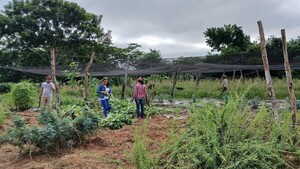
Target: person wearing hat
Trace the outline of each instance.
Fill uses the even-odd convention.
[[[228,90],[228,83],[227,76],[226,75],[222,75],[221,82],[221,88],[222,94],[226,91]]]
[[[39,97],[39,98],[41,101],[41,103],[44,109],[47,106],[50,110],[52,106],[52,94],[55,89],[55,85],[52,83],[52,79],[50,75],[45,78],[45,82],[42,83],[40,92]]]
[[[137,84],[135,86],[133,94],[133,99],[135,100],[136,104],[136,109],[137,117],[140,118],[144,118],[144,108],[145,100],[149,99],[148,98],[147,89],[142,78],[140,76],[137,80]]]
[[[107,77],[105,77],[102,79],[102,83],[98,86],[97,92],[99,96],[99,101],[103,108],[103,112],[105,117],[109,116],[108,115],[109,110],[112,108],[109,104],[108,102],[110,97],[112,93],[111,86],[110,88],[109,82]]]

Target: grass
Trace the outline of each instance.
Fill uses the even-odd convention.
[[[293,162],[285,158],[284,153],[292,154],[295,158],[300,148],[300,141],[299,128],[294,130],[290,127],[290,118],[291,114],[287,112],[282,112],[280,116],[280,123],[275,123],[272,114],[267,109],[263,108],[253,115],[254,117],[250,118],[251,111],[244,105],[243,96],[235,93],[224,107],[217,107],[212,104],[208,104],[203,108],[191,108],[191,116],[185,130],[178,132],[174,132],[174,136],[170,138],[170,143],[166,145],[161,156],[159,164],[162,168],[167,168],[171,169],[176,168],[292,168]],[[296,161],[300,161],[299,157]]]
[[[175,87],[182,87],[182,90],[175,89],[174,95],[173,99],[192,99],[193,93],[197,99],[206,98],[222,98],[221,93],[220,87],[220,83],[218,79],[204,79],[206,80],[201,80],[200,85],[196,86],[195,82],[193,80],[187,81],[178,81]],[[248,93],[246,95],[247,98],[252,99],[256,97],[263,99],[268,99],[268,92],[266,86],[266,81],[260,78],[252,79],[247,79],[237,80],[233,81],[229,79],[229,91],[235,91],[241,93],[246,89],[252,86]],[[162,95],[164,99],[170,99],[170,94],[172,86],[172,80],[154,81],[153,80],[148,82],[148,84],[155,84],[155,91],[157,96]],[[277,99],[285,99],[289,96],[286,79],[279,79],[275,78],[277,79],[273,79],[273,86]],[[112,90],[115,97],[120,98],[122,91],[121,86],[113,86]],[[297,98],[300,98],[300,89],[296,86],[300,83],[300,79],[293,79],[295,93]],[[126,91],[126,97],[129,98],[131,97],[133,90],[127,86]]]

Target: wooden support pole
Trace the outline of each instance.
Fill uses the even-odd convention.
[[[170,96],[171,96],[172,99],[174,95],[174,89],[179,78],[180,73],[182,68],[180,67],[179,69],[175,74],[172,88]]]
[[[272,80],[269,68],[269,66],[267,54],[265,38],[264,33],[263,26],[261,21],[257,21],[258,25],[260,37],[260,45],[262,57],[263,64],[264,68],[265,76],[267,84],[267,87],[270,99],[273,107],[274,115],[275,122],[278,122],[279,116],[279,108],[277,103],[275,93],[272,84]]]
[[[259,73],[257,69],[256,69],[257,78],[261,77],[259,75]]]
[[[126,88],[127,84],[128,73],[129,67],[129,53],[127,56],[126,66],[125,71],[125,75],[124,80],[122,86],[122,92],[121,99],[125,99]]]
[[[92,54],[90,58],[90,60],[87,65],[85,69],[84,76],[84,86],[85,96],[83,97],[88,98],[88,85],[90,74],[90,69],[92,65],[93,61],[95,57],[95,52],[92,52]]]
[[[55,88],[56,94],[56,110],[59,116],[61,116],[60,111],[60,91],[59,86],[56,79],[56,64],[55,53],[55,49],[53,48],[50,49],[51,57],[51,71],[52,75],[53,83],[54,84],[56,89]]]
[[[244,78],[243,77],[243,72],[244,71],[240,70],[240,79]]]
[[[232,80],[234,81],[235,80],[236,70],[235,71],[234,69],[233,74]]]
[[[281,30],[282,40],[282,44],[284,59],[284,64],[286,76],[288,87],[288,89],[291,101],[292,109],[292,126],[295,127],[296,123],[296,118],[297,106],[295,93],[294,91],[292,77],[291,70],[289,62],[287,47],[286,36],[285,29],[283,29]]]

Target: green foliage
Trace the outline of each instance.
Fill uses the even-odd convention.
[[[78,78],[80,75],[79,62],[72,62],[68,65],[68,69],[63,72],[65,74],[68,81],[68,84],[72,86],[78,85],[80,83],[75,79]]]
[[[224,27],[216,27],[208,28],[204,33],[204,34],[206,38],[206,42],[211,48],[212,46],[212,50],[221,51],[224,49],[230,48],[234,48],[236,50],[241,51],[245,51],[247,47],[250,43],[250,36],[244,34],[242,27],[237,26],[236,24],[232,25],[228,24],[230,25],[224,25]]]
[[[115,114],[127,114],[134,115],[135,113],[135,104],[132,102],[127,101],[129,100],[122,99],[124,100],[116,99],[111,99],[113,100],[110,100],[111,105],[112,103],[112,111],[111,109],[110,113]]]
[[[140,129],[136,128],[135,133],[134,142],[132,150],[132,159],[137,169],[148,169],[152,168],[152,164],[151,159],[147,150],[147,121],[145,121],[143,125]]]
[[[132,124],[133,120],[132,121],[132,116],[131,116],[127,114],[116,114],[110,113],[107,118],[101,119],[100,123],[100,127],[112,129],[113,130],[122,128],[124,125],[128,125]]]
[[[11,91],[11,85],[8,83],[0,83],[0,93],[7,93]]]
[[[12,99],[13,104],[15,105],[17,109],[22,111],[25,110],[26,110],[32,107],[34,103],[34,99],[36,95],[37,97],[37,93],[35,87],[30,83],[25,81],[17,84],[13,85],[11,93]]]
[[[36,146],[42,151],[47,151],[45,152],[56,150],[62,148],[70,148],[77,144],[80,144],[85,135],[93,133],[98,127],[100,120],[99,116],[95,113],[91,111],[86,111],[80,115],[74,120],[69,117],[64,118],[60,119],[55,111],[44,110],[38,118],[38,126],[31,126],[27,125],[25,121],[18,116],[14,116],[13,121],[13,127],[8,130],[5,134],[0,136],[0,144],[7,143],[17,146],[23,150],[27,144],[31,152],[32,146]]]
[[[63,0],[26,0],[14,0],[4,7],[3,11],[0,15],[0,34],[1,46],[5,49],[16,49],[6,55],[11,61],[9,62],[19,66],[24,65],[45,65],[48,61],[42,57],[47,57],[47,52],[51,46],[52,47],[55,41],[58,52],[61,57],[60,62],[63,63],[68,63],[75,60],[82,61],[86,52],[94,51],[97,53],[104,52],[107,47],[111,44],[111,40],[110,31],[104,33],[104,29],[100,26],[102,17],[89,13],[77,4],[76,3]],[[101,59],[105,60],[107,55],[102,55]],[[65,57],[71,55],[74,57]]]
[[[265,109],[260,109],[255,116],[249,115],[249,109],[244,105],[243,100],[244,96],[238,96],[236,93],[231,95],[229,100],[225,107],[220,108],[210,104],[201,109],[193,108],[190,110],[193,112],[185,130],[178,133],[174,137],[171,144],[166,145],[162,155],[164,157],[160,162],[161,168],[280,168],[289,167],[288,160],[284,159],[282,152],[288,152],[292,153],[290,147],[299,146],[299,142],[292,142],[299,139],[299,131],[293,130],[290,126],[290,114],[286,113],[282,113],[280,117],[281,123],[275,124],[272,115]]]

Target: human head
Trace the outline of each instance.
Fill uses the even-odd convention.
[[[104,85],[108,85],[109,83],[107,76],[106,78],[105,76],[102,80],[102,81]]]
[[[137,82],[143,84],[144,82],[141,76],[137,79]]]
[[[47,83],[51,82],[52,79],[50,75],[49,75],[45,77],[46,82],[49,82]]]

